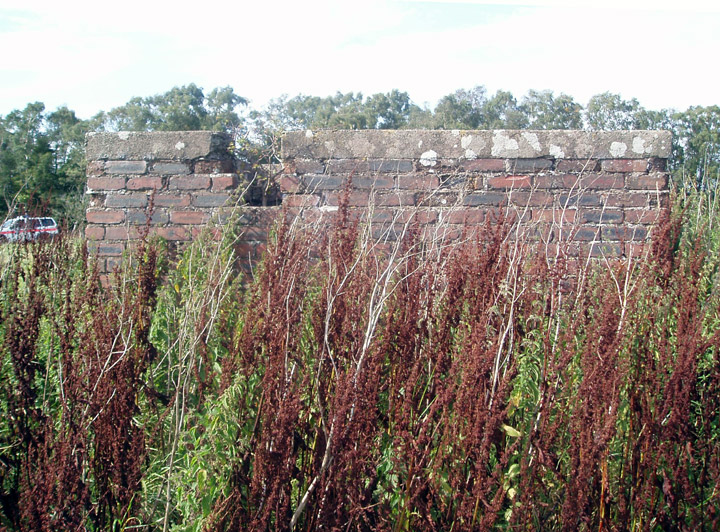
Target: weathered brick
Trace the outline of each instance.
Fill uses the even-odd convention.
[[[436,210],[424,209],[416,209],[404,209],[398,212],[396,220],[401,223],[406,223],[410,221],[420,224],[431,224],[436,222],[438,218],[438,213]]]
[[[230,194],[194,194],[192,198],[192,205],[203,208],[220,207],[226,204],[230,198]]]
[[[647,228],[643,226],[606,226],[602,228],[602,233],[603,239],[608,240],[637,241],[644,240],[647,236]]]
[[[529,159],[505,159],[505,171],[512,173],[537,172],[551,169],[553,165],[553,159],[537,158],[531,158]]]
[[[505,170],[505,163],[504,159],[474,159],[470,160],[463,160],[458,167],[462,170],[472,172],[501,172]]]
[[[483,222],[485,213],[484,210],[472,208],[455,208],[441,215],[441,220],[451,224],[479,224]]]
[[[561,207],[570,206],[602,206],[603,202],[603,198],[598,194],[575,193],[571,194],[560,194],[558,197],[559,204]]]
[[[616,258],[622,256],[624,250],[624,246],[618,243],[600,242],[596,242],[589,246],[581,246],[581,254],[584,256],[588,256],[595,258]]]
[[[314,207],[319,205],[320,201],[320,196],[318,195],[306,194],[308,195],[283,195],[283,205],[290,207]]]
[[[283,165],[283,173],[288,174],[294,174],[292,173],[303,174],[309,173],[314,174],[323,174],[325,171],[325,166],[321,161],[309,159],[294,159],[296,160],[285,161]]]
[[[211,184],[211,177],[208,175],[196,175],[184,176],[174,176],[169,178],[168,183],[168,188],[171,190],[207,190]]]
[[[578,241],[591,241],[600,239],[600,229],[597,227],[580,226],[573,233],[571,236],[572,239]]]
[[[221,159],[219,160],[199,160],[194,163],[194,173],[199,174],[231,173],[235,171],[235,161],[231,159]]]
[[[624,174],[617,175],[597,174],[592,173],[590,174],[584,174],[579,178],[578,186],[582,189],[621,189],[625,186]]]
[[[582,223],[602,223],[607,224],[618,223],[622,223],[623,219],[623,210],[604,209],[606,210],[596,209],[593,210],[586,210],[581,212],[580,221]]]
[[[114,194],[106,196],[105,206],[110,207],[118,207],[141,208],[146,206],[148,202],[148,197],[144,194]]]
[[[296,176],[290,175],[285,174],[280,177],[279,183],[280,191],[283,193],[296,193],[299,191],[301,184],[301,178]]]
[[[190,205],[190,194],[165,194],[159,193],[154,196],[154,205],[157,207],[186,207]]]
[[[125,246],[121,243],[115,243],[99,242],[97,246],[96,251],[99,255],[105,255],[118,256],[122,255]]]
[[[543,190],[534,190],[530,191],[526,190],[514,190],[507,193],[507,195],[509,202],[515,205],[523,207],[527,206],[536,207],[547,207],[552,205],[555,197],[551,194]]]
[[[190,233],[187,228],[181,227],[174,227],[159,227],[153,230],[153,233],[169,241],[185,241],[190,240]]]
[[[201,211],[172,211],[170,214],[170,222],[177,224],[203,224],[207,223],[210,217],[209,213]]]
[[[397,188],[405,190],[433,190],[439,187],[439,178],[435,175],[424,174],[426,175],[410,175],[412,176],[402,175],[397,177]]]
[[[624,172],[628,173],[635,172],[646,172],[648,167],[648,159],[609,159],[601,161],[601,167],[604,172]]]
[[[106,240],[120,240],[135,239],[139,238],[140,234],[140,229],[136,226],[129,227],[124,225],[120,226],[111,226],[106,228],[105,237]]]
[[[508,175],[506,176],[501,176],[491,177],[486,180],[488,187],[495,189],[506,189],[529,188],[531,185],[531,178],[527,175]]]
[[[88,225],[85,229],[85,237],[90,240],[102,240],[105,235],[105,229],[103,226],[93,225]]]
[[[126,184],[126,178],[122,177],[89,177],[87,180],[87,187],[90,192],[104,190],[113,191],[125,189]]]
[[[88,223],[107,224],[113,224],[122,223],[125,219],[125,215],[124,211],[118,210],[88,210],[86,213],[86,219]]]
[[[216,191],[228,190],[232,190],[236,188],[238,184],[238,178],[236,174],[220,174],[212,176],[212,181],[211,190]]]
[[[608,196],[607,203],[607,207],[646,207],[648,204],[648,195],[643,193],[635,193],[624,192],[617,194],[612,194]]]
[[[90,177],[97,177],[103,175],[105,171],[105,165],[104,161],[88,161],[86,168],[86,175]]]
[[[576,217],[577,211],[573,209],[533,209],[532,214],[532,220],[538,222],[552,222],[558,224],[574,223]]]
[[[355,188],[384,189],[392,189],[394,186],[394,180],[391,178],[367,177],[354,177],[352,180],[352,186]]]
[[[557,172],[596,172],[600,169],[599,161],[592,159],[561,159],[556,161],[555,168]]]
[[[507,204],[508,200],[507,195],[499,193],[475,193],[467,195],[463,199],[463,205],[470,206],[499,206]]]
[[[406,173],[414,171],[414,163],[410,160],[402,159],[400,160],[372,160],[368,161],[368,171],[390,173]]]
[[[326,162],[325,167],[325,172],[329,174],[351,174],[364,173],[369,171],[370,167],[368,162],[364,160],[354,159],[331,159]]]
[[[153,176],[145,176],[147,177],[129,178],[127,184],[127,190],[138,190],[161,189],[163,186],[163,182],[161,177]]]
[[[342,177],[311,174],[303,176],[302,181],[307,191],[312,192],[312,191],[329,190],[340,190],[345,184],[346,178]]]
[[[348,197],[348,205],[353,207],[360,206],[364,207],[368,205],[370,196],[369,191],[351,191]],[[344,192],[325,192],[325,203],[329,206],[339,206]]]
[[[541,176],[535,176],[534,181],[536,187],[542,189],[554,189],[571,188],[574,182],[579,180],[578,176],[568,175],[543,175]]]
[[[141,225],[148,223],[148,213],[140,211],[135,211],[133,212],[128,212],[126,217],[128,224]],[[163,212],[153,212],[149,222],[153,225],[162,224],[168,223],[168,214]]]
[[[130,160],[128,161],[107,161],[105,164],[105,170],[107,174],[144,174],[147,170],[147,161],[134,161]]]
[[[665,174],[653,174],[651,175],[628,176],[626,181],[628,189],[657,190],[665,190],[668,185],[668,176]]]
[[[163,175],[186,175],[192,173],[189,165],[185,163],[175,162],[155,162],[152,167],[152,172],[156,174]]]
[[[416,198],[414,193],[408,192],[395,192],[393,193],[379,193],[375,195],[375,205],[380,206],[414,206]]]
[[[656,224],[660,219],[662,211],[658,209],[651,209],[645,208],[643,209],[630,209],[625,211],[625,222],[633,224]]]

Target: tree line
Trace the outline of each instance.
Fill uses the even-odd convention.
[[[53,214],[73,225],[82,222],[85,175],[84,140],[86,132],[108,131],[218,130],[232,133],[251,157],[272,157],[279,133],[286,130],[331,128],[354,129],[582,129],[590,130],[665,129],[673,131],[673,153],[671,167],[679,182],[705,188],[715,186],[720,168],[720,106],[693,106],[683,111],[671,109],[651,110],[645,108],[634,98],[627,100],[610,92],[594,95],[584,107],[568,95],[532,89],[518,100],[511,92],[500,90],[491,95],[484,86],[458,90],[441,98],[433,109],[413,103],[408,93],[398,90],[366,96],[359,92],[340,93],[324,97],[302,95],[277,97],[260,109],[250,107],[249,102],[230,87],[215,88],[208,92],[192,83],[154,96],[133,98],[125,104],[87,119],[80,119],[73,110],[64,106],[49,112],[41,102],[29,103],[24,109],[15,110],[0,118],[0,217],[37,212]]]

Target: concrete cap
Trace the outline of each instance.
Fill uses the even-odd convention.
[[[573,130],[495,130],[491,131],[467,130],[309,130],[287,132],[282,139],[282,159],[351,159],[355,158],[392,159],[406,158],[421,159],[431,152],[437,158],[465,159],[486,158],[532,158],[611,159],[615,158],[634,159],[655,157],[668,158],[671,152],[671,135],[669,131],[651,130],[596,132]]]
[[[88,133],[86,137],[86,155],[88,161],[99,160],[161,160],[180,161],[204,158],[211,158],[215,159],[232,157],[228,150],[231,140],[227,134],[209,131],[175,131],[173,132],[138,132]]]

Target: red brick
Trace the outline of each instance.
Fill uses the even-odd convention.
[[[105,238],[107,240],[120,240],[135,239],[139,238],[139,228],[135,227],[119,226],[106,227]]]
[[[627,188],[632,189],[655,190],[665,190],[668,185],[668,176],[665,174],[655,174],[651,175],[629,176],[627,178]]]
[[[397,193],[379,194],[375,194],[375,205],[382,206],[415,206],[415,194],[408,192],[395,192]]]
[[[502,172],[505,168],[505,163],[504,159],[476,159],[472,160],[466,160],[461,162],[460,167],[462,170],[474,172]]]
[[[285,195],[283,198],[283,205],[290,207],[313,207],[318,206],[320,200],[320,196],[308,194],[309,195]]]
[[[89,176],[96,177],[104,174],[105,166],[103,161],[88,161],[86,168],[86,175]]]
[[[176,190],[205,190],[209,188],[211,184],[211,180],[210,176],[204,175],[192,175],[194,176],[182,177],[171,177],[169,180],[169,188]]]
[[[348,200],[348,206],[358,206],[367,207],[369,200],[369,192],[357,191],[351,191]],[[330,206],[340,206],[340,199],[344,193],[334,192],[326,193],[326,204]]]
[[[490,188],[499,189],[508,189],[527,188],[531,186],[531,180],[529,175],[509,175],[507,176],[503,176],[491,177],[487,179],[487,183]]]
[[[485,217],[484,215],[484,211],[480,209],[466,208],[460,208],[449,211],[441,217],[442,219],[448,223],[453,224],[479,224],[483,222]]]
[[[190,239],[190,233],[186,228],[182,227],[161,227],[153,230],[154,234],[155,234],[167,240],[172,241],[184,241]]]
[[[190,194],[183,194],[179,195],[175,194],[156,194],[154,197],[154,205],[157,207],[186,207],[190,205]]]
[[[86,219],[88,223],[109,224],[113,224],[122,223],[125,219],[125,215],[124,211],[114,210],[93,211],[89,210],[86,213]]]
[[[205,224],[209,219],[209,214],[201,211],[172,211],[170,214],[170,219],[171,223],[180,224]]]
[[[132,190],[157,189],[161,189],[163,187],[162,178],[158,177],[139,177],[135,178],[129,178],[127,185],[127,189]]]
[[[220,175],[216,175],[212,177],[212,190],[215,191],[230,190],[236,188],[238,183],[238,179],[236,174],[224,174]]]
[[[646,207],[648,204],[648,198],[647,194],[639,193],[632,193],[624,192],[620,194],[609,195],[607,201],[607,207]]]
[[[402,175],[397,177],[397,185],[399,189],[422,190],[433,190],[439,187],[439,180],[437,176],[433,175]]]
[[[419,210],[414,208],[412,209],[400,211],[397,221],[404,223],[409,221],[416,222],[420,224],[434,224],[438,217],[437,211],[431,210]]]
[[[574,223],[577,211],[569,209],[533,209],[532,214],[532,221],[549,222],[553,222],[559,224],[570,223]]]
[[[625,211],[625,220],[627,223],[646,224],[653,224],[658,222],[661,216],[662,212],[656,209],[634,209]]]
[[[580,177],[578,185],[580,188],[587,189],[622,189],[625,184],[624,175],[590,174],[585,174]]]
[[[628,173],[635,172],[646,172],[648,167],[648,159],[610,159],[608,160],[603,160],[601,164],[602,170],[608,172],[624,172]]]
[[[92,191],[101,190],[120,190],[125,188],[126,181],[124,177],[89,177],[87,180],[87,188]]]
[[[599,161],[595,160],[581,159],[561,159],[556,162],[556,171],[561,172],[594,172],[598,170],[599,166]]]
[[[623,211],[616,209],[591,209],[582,211],[580,222],[583,223],[594,223],[611,224],[622,223],[623,219]]]
[[[523,190],[524,191],[513,191],[508,193],[508,200],[515,205],[523,207],[527,206],[536,207],[545,207],[553,204],[554,196],[546,191],[540,190],[527,191]]]
[[[105,233],[105,228],[102,226],[92,225],[88,225],[85,229],[85,237],[90,240],[103,240]]]
[[[301,181],[301,178],[295,176],[289,175],[282,175],[279,181],[280,191],[284,193],[297,193],[299,189]]]

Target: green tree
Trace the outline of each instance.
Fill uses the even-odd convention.
[[[673,115],[673,128],[675,148],[674,160],[675,168],[681,175],[695,180],[698,186],[703,187],[715,186],[720,178],[720,106],[694,106]]]
[[[135,97],[125,104],[99,116],[102,129],[113,131],[127,130],[134,131],[222,130],[235,131],[240,127],[242,122],[237,112],[237,107],[247,104],[247,100],[235,94],[232,88],[228,87],[214,89],[206,96],[201,88],[192,83],[185,86],[173,88],[165,93],[143,98]]]
[[[470,90],[461,89],[440,99],[434,111],[434,127],[445,129],[476,129],[482,127],[485,120],[485,108],[487,104],[487,93],[484,86],[476,86]]]
[[[585,113],[585,118],[586,126],[591,130],[625,130],[638,129],[640,125],[640,117],[644,111],[637,99],[623,100],[620,95],[606,92],[592,97],[588,103]]]
[[[532,129],[582,129],[582,106],[574,101],[572,97],[562,93],[556,98],[550,90],[542,91],[530,90],[523,98],[520,105],[520,109],[527,119],[527,126]]]

